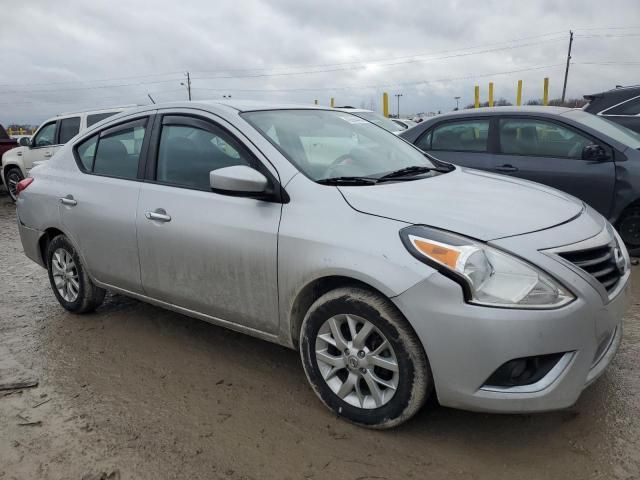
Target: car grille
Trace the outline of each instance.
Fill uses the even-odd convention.
[[[611,244],[603,246],[584,250],[558,253],[563,258],[590,274],[602,284],[609,293],[615,289],[622,275],[616,264],[614,252],[614,248]]]

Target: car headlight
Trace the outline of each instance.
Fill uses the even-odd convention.
[[[400,235],[405,246],[413,256],[458,282],[463,288],[467,301],[477,304],[488,306],[514,308],[557,308],[570,302],[575,298],[569,291],[548,275],[532,265],[504,252],[468,238],[432,228],[421,226],[413,226],[402,229]]]

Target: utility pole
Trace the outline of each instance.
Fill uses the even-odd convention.
[[[187,80],[185,85],[185,82],[181,82],[181,85],[186,86],[188,94],[188,100],[191,101],[191,85],[190,74],[188,71],[185,73]]]
[[[400,111],[399,107],[400,101],[400,97],[404,95],[401,93],[398,94],[395,94],[395,96],[397,99],[397,118],[400,118]]]
[[[458,111],[459,109],[459,99],[462,97],[458,96],[455,96],[454,98],[456,101],[456,106],[455,110]]]
[[[568,51],[567,57],[566,68],[565,72],[563,88],[561,100],[563,104],[565,101],[567,82],[568,75],[571,57],[572,44],[573,40],[573,33],[570,29],[570,35]]]

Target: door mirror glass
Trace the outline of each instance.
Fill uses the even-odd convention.
[[[21,137],[19,140],[19,145],[22,146],[31,146],[31,139],[28,137]]]
[[[582,153],[582,159],[584,160],[599,161],[606,160],[609,158],[607,153],[604,147],[600,145],[596,144],[589,144],[584,147]]]
[[[241,165],[226,167],[211,171],[209,175],[212,190],[223,193],[242,195],[244,194],[248,196],[266,193],[268,185],[268,180],[263,174],[247,166]]]

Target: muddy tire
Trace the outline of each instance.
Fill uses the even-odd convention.
[[[396,426],[406,421],[418,412],[433,390],[433,382],[428,361],[421,343],[406,320],[390,301],[378,294],[361,288],[344,287],[328,292],[312,304],[303,321],[300,336],[300,351],[305,372],[312,387],[324,404],[338,415],[353,423],[370,428],[384,429]]]
[[[96,286],[90,279],[83,266],[80,258],[74,247],[64,235],[58,235],[48,244],[46,255],[48,273],[51,286],[56,297],[62,307],[71,312],[79,314],[87,313],[92,311],[102,304],[105,296],[105,290]]]

